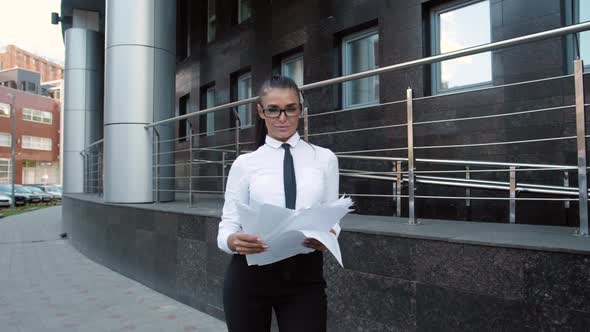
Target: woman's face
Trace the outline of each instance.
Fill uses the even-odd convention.
[[[296,132],[299,120],[299,115],[301,111],[298,96],[296,90],[292,89],[274,88],[269,88],[261,99],[261,104],[257,105],[258,114],[265,122],[269,136],[280,141],[286,141]],[[280,112],[279,117],[275,118],[268,117],[264,114],[263,109],[272,108],[286,109],[293,108],[298,109],[297,116],[287,116],[285,112]]]

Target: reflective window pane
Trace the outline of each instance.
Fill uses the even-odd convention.
[[[33,109],[25,108],[23,110],[23,118],[24,120],[50,124],[52,123],[53,115],[51,112],[37,110]]]
[[[282,64],[282,75],[290,78],[294,80],[296,84],[300,86],[303,85],[304,66],[303,55],[297,55],[299,56],[292,57],[285,60]]]
[[[344,39],[344,75],[347,75],[368,70],[378,68],[378,45],[379,37],[377,32],[372,32],[362,35]],[[379,99],[379,76],[374,76],[344,83],[344,108],[377,103]]]
[[[27,136],[23,135],[22,138],[22,148],[29,149],[41,150],[50,151],[52,150],[52,139],[48,138],[39,137],[31,136]]]
[[[216,34],[216,1],[214,0],[208,0],[208,28],[207,32],[208,36],[207,38],[208,42],[215,40]]]
[[[238,100],[248,99],[252,96],[251,83],[251,77],[249,73],[241,76],[238,80]],[[251,104],[247,105],[243,105],[238,107],[238,112],[240,119],[240,123],[241,127],[248,126],[252,124]]]
[[[207,113],[206,116],[206,131],[208,136],[213,135],[213,131],[215,130],[215,113]],[[215,106],[215,88],[209,88],[208,90],[207,88],[206,99],[206,108],[210,108]]]
[[[491,42],[490,13],[489,0],[485,0],[438,14],[438,53],[446,53]],[[491,52],[474,55],[442,62],[439,67],[438,90],[450,89],[489,82],[492,80]]]
[[[10,117],[10,111],[11,107],[10,104],[2,103],[0,103],[0,116],[6,117]]]
[[[239,18],[239,23],[240,23],[250,18],[251,14],[251,7],[250,0],[238,0],[239,2],[239,14],[238,12]]]
[[[590,31],[584,31],[579,34],[580,46],[580,55],[586,66],[590,65]],[[579,22],[585,22],[590,21],[590,1],[586,0],[578,0],[578,10]]]
[[[10,166],[11,161],[8,159],[0,159],[0,183],[5,184],[10,183],[11,175]]]
[[[11,145],[11,134],[7,133],[0,133],[0,146],[5,147],[10,147]]]

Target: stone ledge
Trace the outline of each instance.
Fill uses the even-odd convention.
[[[574,235],[575,228],[569,227],[477,222],[424,219],[420,219],[420,225],[407,225],[407,219],[394,217],[350,214],[342,220],[342,231],[441,241],[468,244],[512,248],[590,255],[590,237],[580,237]],[[221,214],[223,200],[221,196],[210,195],[198,197],[197,202],[193,207],[189,207],[187,202],[148,203],[142,204],[119,204],[105,203],[102,197],[90,194],[66,194],[65,197],[98,203],[142,209],[219,218]]]

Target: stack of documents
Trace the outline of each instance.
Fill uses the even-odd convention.
[[[334,256],[342,267],[342,257],[337,237],[330,231],[341,219],[345,215],[351,211],[352,201],[350,197],[342,198],[320,206],[297,210],[290,209],[268,204],[255,204],[248,205],[238,204],[238,213],[243,232],[260,237],[262,241],[270,247],[264,253],[246,255],[248,265],[264,265],[273,263],[301,253],[311,253],[314,249],[303,246],[303,241],[307,238],[313,238],[322,243]]]

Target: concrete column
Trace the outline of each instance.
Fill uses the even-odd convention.
[[[176,1],[164,0],[107,0],[106,11],[105,114],[104,131],[105,135],[104,164],[104,201],[116,203],[145,203],[154,201],[153,134],[152,129],[144,129],[145,125],[158,120],[174,117],[176,14]],[[157,127],[161,140],[170,140],[174,134],[174,124]],[[174,167],[161,167],[160,177],[173,177]],[[160,164],[172,164],[174,159],[173,154],[161,154]],[[160,145],[160,152],[172,151],[174,142],[167,142]],[[173,180],[161,181],[160,189],[170,190]],[[161,200],[172,200],[173,192],[165,191],[160,194]]]
[[[64,193],[83,193],[84,160],[80,153],[86,146],[102,138],[102,105],[103,71],[103,48],[104,40],[102,34],[96,31],[79,28],[71,28],[65,31],[65,39],[66,59],[64,76],[64,93],[63,157]]]

